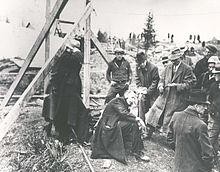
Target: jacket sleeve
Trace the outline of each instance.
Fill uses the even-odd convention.
[[[111,72],[112,72],[111,68],[111,64],[109,64],[106,72],[106,78],[109,83],[111,82]]]
[[[141,87],[142,86],[140,76],[141,78],[140,74],[141,76],[140,70],[138,65],[136,65],[136,69],[135,80],[137,87]]]
[[[132,71],[129,61],[128,64],[128,75],[129,77],[128,80],[130,84],[132,81]]]
[[[129,111],[124,105],[121,101],[118,100],[114,102],[114,108],[116,112],[120,117],[120,119],[131,121],[135,122],[136,121],[136,117],[131,113]]]
[[[200,144],[201,148],[201,153],[202,159],[204,163],[209,169],[213,168],[214,164],[213,166],[214,156],[214,152],[209,139],[207,126],[204,124],[200,127],[199,132],[199,136],[198,140]]]
[[[160,77],[159,79],[159,75],[158,68],[154,68],[152,71],[152,82],[148,89],[147,90],[147,94],[150,95],[154,94],[157,89],[158,84]]]
[[[191,89],[196,83],[196,78],[191,68],[190,67],[186,69],[185,74],[183,80],[183,82],[178,84],[177,82],[177,92]]]
[[[166,73],[167,68],[166,68],[162,71],[161,76],[158,84],[158,88],[162,86],[163,88],[164,86]]]
[[[173,126],[174,122],[173,118],[174,120],[174,115],[170,122],[168,128],[167,138],[167,142],[171,149],[174,150],[175,150],[175,144],[174,133]]]

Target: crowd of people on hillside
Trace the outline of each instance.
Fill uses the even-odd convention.
[[[97,123],[91,142],[92,153],[90,158],[115,159],[127,165],[127,154],[134,155],[138,160],[149,162],[151,157],[146,156],[143,151],[144,147],[143,141],[146,139],[150,140],[154,132],[159,133],[167,138],[167,143],[175,152],[173,172],[211,172],[218,161],[220,155],[219,142],[218,137],[220,133],[220,64],[218,56],[216,56],[217,50],[216,46],[210,44],[206,46],[205,56],[194,65],[187,53],[188,49],[181,47],[176,47],[170,51],[169,56],[161,57],[161,61],[164,65],[164,71],[160,74],[157,66],[148,60],[148,56],[143,52],[138,52],[135,58],[136,64],[136,71],[132,71],[130,63],[124,58],[125,51],[119,47],[115,49],[115,57],[109,64],[106,73],[106,78],[110,84],[110,88],[106,97],[104,109]],[[51,126],[55,126],[56,135],[59,140],[67,144],[76,142],[85,143],[88,132],[88,111],[84,105],[81,98],[81,81],[79,73],[83,62],[83,56],[79,49],[80,44],[75,40],[66,45],[64,53],[51,72],[49,81],[46,92],[49,96],[45,98],[43,110],[43,115],[48,123],[45,129],[50,136],[51,132]],[[135,76],[136,89],[130,89],[133,72]]]

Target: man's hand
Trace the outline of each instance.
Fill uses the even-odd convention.
[[[162,94],[163,94],[164,90],[164,87],[163,86],[159,86],[158,90],[159,88],[159,93]]]
[[[170,83],[166,86],[171,87],[176,87],[178,85],[175,83]]]
[[[113,86],[117,83],[115,81],[111,81],[110,85]]]
[[[147,87],[139,87],[137,91],[139,95],[140,94],[147,94]]]

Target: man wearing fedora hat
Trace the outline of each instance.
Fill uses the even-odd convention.
[[[210,108],[210,112],[209,129],[209,133],[211,142],[215,151],[215,155],[220,154],[219,151],[219,143],[218,139],[220,132],[220,64],[216,64],[215,69],[211,72],[214,74],[215,80],[212,84],[210,88],[209,94],[208,98],[211,103]]]
[[[130,82],[131,84],[132,75],[132,71],[129,63],[123,56],[125,53],[123,49],[121,48],[116,48],[114,52],[115,52],[116,57],[109,63],[108,68],[106,73],[106,77],[108,81],[110,84],[110,88],[107,94],[105,101],[105,103],[107,103],[115,97],[116,97],[117,94],[119,94],[119,96],[123,96],[125,91],[128,89]]]
[[[170,122],[168,131],[167,140],[168,143],[173,150],[175,150],[174,162],[174,166],[173,171],[176,172],[211,172],[214,165],[214,152],[208,136],[208,129],[206,124],[200,119],[205,113],[205,111],[210,103],[207,99],[205,92],[198,90],[193,90],[190,94],[188,101],[190,105],[183,111],[179,112],[175,112]]]
[[[158,86],[159,91],[160,95],[146,115],[146,123],[150,125],[148,126],[152,126],[149,130],[149,137],[151,137],[153,130],[153,128],[163,126],[163,130],[166,134],[167,128],[170,121],[174,112],[184,110],[187,106],[187,101],[186,103],[187,95],[188,91],[191,89],[196,80],[191,67],[181,61],[180,56],[181,58],[181,53],[180,49],[176,49],[171,52],[170,59],[171,63],[167,65],[160,79]]]
[[[216,54],[217,50],[216,46],[209,44],[210,45],[206,45],[205,49],[206,47],[206,49],[204,57],[197,62],[196,64],[193,72],[195,73],[197,80],[201,75],[201,74],[207,71],[208,71],[208,59],[212,56]]]
[[[140,118],[144,121],[145,121],[145,115],[148,111],[150,107],[151,107],[158,96],[158,92],[157,88],[158,84],[160,78],[159,77],[158,67],[153,64],[148,60],[146,54],[143,52],[139,52],[141,53],[137,53],[136,58],[136,74],[135,78],[136,84],[138,88],[139,97],[138,106],[138,114]]]

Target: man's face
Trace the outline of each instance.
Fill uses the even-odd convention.
[[[119,52],[117,52],[115,53],[116,57],[117,60],[121,60],[123,57],[123,53]]]
[[[180,62],[180,58],[173,60],[170,61],[173,63],[173,65],[177,66]]]
[[[208,66],[209,71],[211,72],[215,67],[215,63],[209,63]]]
[[[208,58],[214,55],[210,50],[206,48],[204,55],[207,57],[205,58]]]
[[[135,104],[136,106],[137,102],[137,95],[135,93],[131,92],[132,93],[129,93],[126,100],[128,104],[128,105],[132,105]]]
[[[201,115],[205,115],[206,113],[205,114],[206,110],[207,112],[208,106],[207,104],[197,104],[197,112]]]

